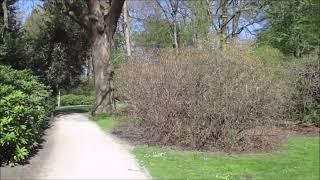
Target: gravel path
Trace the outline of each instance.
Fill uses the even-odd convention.
[[[15,168],[5,167],[1,168],[1,179],[86,179],[151,179],[145,170],[141,169],[138,164],[133,155],[129,153],[130,149],[127,145],[101,130],[95,123],[91,121],[83,114],[75,114],[64,115],[56,117],[51,128],[47,130],[43,147],[36,156],[31,159],[29,164],[13,167]]]

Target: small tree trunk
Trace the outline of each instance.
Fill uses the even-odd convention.
[[[57,104],[58,107],[62,106],[61,105],[61,97],[60,90],[58,90]]]
[[[86,71],[87,80],[90,80],[92,77],[92,71],[93,73],[92,66],[92,54],[91,56],[92,51],[90,49],[87,54],[87,59],[86,57],[87,61],[87,73]]]
[[[126,45],[127,55],[129,58],[131,55],[131,50],[130,35],[130,23],[128,15],[128,9],[127,2],[125,2],[123,8],[124,18],[125,34]]]
[[[96,92],[96,96],[95,103],[92,109],[92,115],[103,113],[110,112],[114,110],[113,103],[113,78],[114,72],[113,67],[110,63],[109,58],[110,60],[111,43],[112,37],[108,37],[107,33],[100,34],[98,33],[92,38],[92,54],[94,79],[94,83]]]
[[[228,7],[228,1],[226,0],[220,0],[221,15],[222,21],[222,25],[220,31],[220,47],[223,48],[224,44],[225,44],[227,35],[227,29],[228,13],[227,9]]]
[[[173,23],[173,29],[174,43],[174,48],[179,48],[178,37],[178,32],[176,18]]]
[[[9,20],[8,13],[9,15],[7,4],[7,0],[3,0],[2,3],[3,19],[3,24],[4,24],[1,35],[3,39],[5,38],[5,34],[6,32],[9,28]]]

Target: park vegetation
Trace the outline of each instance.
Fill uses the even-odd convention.
[[[35,149],[54,107],[56,96],[61,95],[61,106],[90,105],[92,115],[104,114],[99,116],[99,124],[105,115],[119,111],[119,102],[123,108],[117,132],[123,136],[141,142],[154,145],[170,145],[196,149],[216,149],[225,151],[242,150],[250,150],[252,143],[260,142],[259,146],[268,146],[267,139],[258,140],[249,135],[252,130],[277,126],[289,122],[320,127],[320,70],[319,49],[320,35],[318,29],[320,25],[319,1],[315,0],[193,0],[187,1],[175,0],[113,1],[91,0],[43,0],[24,20],[19,20],[17,0],[0,0],[0,93],[0,161],[14,163],[23,161]]]
[[[37,77],[33,76],[30,72],[25,70],[23,71],[14,70],[4,66],[0,66],[0,112],[0,162],[6,162],[13,163],[20,162],[30,155],[38,144],[43,134],[43,131],[48,124],[55,105],[55,99],[51,96],[51,92],[49,88],[39,82]]]

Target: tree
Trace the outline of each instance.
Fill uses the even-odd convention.
[[[144,22],[144,31],[136,35],[135,36],[135,41],[136,39],[138,45],[144,47],[159,48],[172,47],[172,43],[171,32],[170,28],[168,25],[166,20],[158,18],[151,16],[148,20]]]
[[[21,67],[32,70],[33,74],[39,76],[42,82],[50,86],[55,94],[62,89],[67,90],[78,86],[86,63],[89,44],[89,39],[85,30],[84,30],[77,24],[61,13],[60,13],[58,9],[50,6],[45,5],[44,8],[36,8],[26,20],[21,30],[21,35],[19,39],[19,43],[18,50],[22,53],[24,58],[21,62]]]
[[[172,37],[173,43],[173,47],[175,48],[179,48],[178,36],[179,36],[178,17],[179,9],[181,2],[181,0],[156,0],[156,1],[158,5],[161,9],[162,10],[166,20],[167,20],[167,24],[168,23],[171,30]]]
[[[320,43],[320,32],[318,29],[320,25],[320,2],[317,0],[293,0],[289,1],[283,0],[265,0],[268,6],[264,9],[268,22],[265,26],[263,31],[259,35],[258,39],[260,43],[264,44],[268,44],[272,46],[281,50],[285,54],[300,57],[304,54],[306,54],[319,47]]]
[[[131,49],[130,32],[130,22],[128,12],[128,6],[126,1],[124,4],[123,10],[124,21],[123,25],[124,23],[124,33],[125,37],[126,45],[127,56],[130,57],[131,55]]]
[[[86,29],[90,37],[91,42],[91,46],[94,76],[94,81],[96,94],[95,103],[92,109],[92,114],[102,113],[111,111],[114,109],[113,96],[113,86],[114,70],[110,61],[112,42],[113,36],[115,33],[117,25],[122,9],[125,0],[111,0],[107,1],[97,0],[88,0],[79,2],[74,0],[64,0],[62,1],[57,0],[53,1],[56,5],[60,5],[67,15],[73,20]]]
[[[4,38],[4,36],[7,29],[8,31],[9,27],[9,20],[8,16],[9,12],[8,11],[7,0],[1,0],[2,2],[1,1],[3,16],[2,15],[3,19],[3,26],[1,35],[3,35],[0,37]]]
[[[19,45],[17,41],[19,34],[20,24],[17,22],[16,17],[16,11],[15,2],[18,0],[0,0],[1,7],[0,8],[0,38],[1,36],[0,43],[0,64],[9,65],[15,68],[21,68],[20,64],[21,54],[17,53],[17,48]]]

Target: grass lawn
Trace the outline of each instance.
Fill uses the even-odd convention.
[[[112,131],[118,124],[119,120],[119,116],[118,116],[115,114],[99,114],[101,115],[97,115],[91,118],[92,120],[96,122],[99,127],[105,131]]]
[[[234,154],[230,155],[219,153],[193,152],[189,151],[181,151],[151,147],[139,147],[134,150],[135,155],[148,170],[154,178],[165,179],[173,179],[177,178],[184,179],[267,179],[269,180],[274,179],[303,180],[312,179],[319,180],[319,137],[297,137],[295,138],[291,138],[288,143],[279,150],[273,153],[247,154]]]

